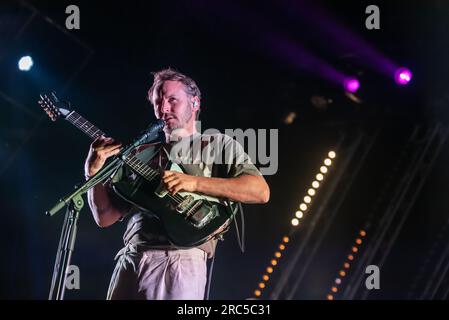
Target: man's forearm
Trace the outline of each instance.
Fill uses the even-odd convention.
[[[114,207],[111,201],[107,187],[100,183],[93,188],[88,191],[88,202],[92,212],[94,219],[98,226],[103,227],[107,227],[111,225],[121,218],[122,214]]]
[[[198,177],[197,186],[197,192],[217,197],[231,199],[229,200],[245,203],[264,203],[268,202],[270,195],[269,188],[263,177],[259,176],[247,175],[248,174],[233,178],[218,178]]]

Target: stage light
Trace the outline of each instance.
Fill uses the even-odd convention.
[[[328,154],[329,158],[334,159],[336,157],[336,153],[334,151],[330,151]]]
[[[310,196],[314,196],[315,194],[316,193],[314,189],[310,188],[308,191],[308,193]]]
[[[355,255],[359,250],[359,249],[358,245],[362,245],[362,240],[359,236],[354,241],[358,244],[353,246],[351,248],[352,253],[348,254],[347,256],[347,260],[343,262],[343,267],[338,273],[338,277],[334,280],[335,282],[331,288],[331,291],[335,293],[338,291],[336,286],[340,285],[343,281],[343,277],[345,277],[351,266],[352,261],[356,260],[355,259]],[[366,233],[363,229],[359,231],[360,236],[362,236],[366,235]]]
[[[22,56],[18,62],[18,66],[19,70],[24,71],[29,71],[32,67],[34,63],[33,64],[33,59],[29,56]]]
[[[344,90],[350,93],[354,93],[359,89],[360,85],[359,81],[355,78],[352,77],[348,78],[344,81]]]
[[[281,244],[280,243],[279,248],[281,251],[285,250],[285,245]]]
[[[333,162],[329,159],[327,157],[324,161],[324,163],[326,166],[330,166],[332,163]]]
[[[271,261],[271,265],[276,266],[278,262],[277,261],[276,259],[272,259]]]
[[[299,220],[297,218],[293,218],[291,221],[291,224],[294,226],[298,226],[299,224]]]
[[[312,187],[316,189],[319,188],[319,182],[315,181],[312,182]]]
[[[307,205],[303,203],[301,203],[299,207],[302,212],[303,210],[303,212],[307,210]]]
[[[283,236],[283,241],[284,243],[288,243],[289,241],[289,239],[286,235],[284,238]]]
[[[408,84],[411,80],[412,78],[412,74],[410,70],[406,68],[402,67],[396,71],[394,76],[395,80],[395,82],[399,85],[404,85]]]
[[[311,197],[309,196],[305,196],[304,199],[305,204],[306,203],[310,203],[311,201]]]
[[[303,212],[298,210],[295,214],[296,218],[301,219],[303,216]]]
[[[322,181],[324,179],[324,175],[320,173],[319,172],[316,176],[316,178],[318,181]]]
[[[275,255],[276,258],[280,258],[281,257],[281,253],[280,252],[276,252]]]
[[[296,112],[289,112],[287,116],[284,118],[283,122],[288,125],[292,124],[297,116]]]
[[[259,284],[259,288],[264,289],[265,288],[265,284],[262,282],[260,283]]]
[[[321,166],[320,168],[320,172],[324,174],[327,173],[328,170],[326,166]]]
[[[268,281],[269,280],[269,276],[267,275],[263,275],[263,279],[264,281]]]
[[[273,272],[273,268],[271,267],[267,267],[267,271],[266,269],[267,273],[271,274]]]
[[[254,293],[255,296],[259,297],[261,295],[261,291],[259,290],[255,290]]]
[[[328,296],[327,294],[327,300],[333,300],[334,299],[333,295],[329,294]]]

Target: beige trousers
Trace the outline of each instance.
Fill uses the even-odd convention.
[[[202,250],[197,248],[182,250],[172,250],[152,249],[139,252],[134,245],[128,245],[120,251],[117,255],[118,260],[112,276],[107,296],[107,300],[126,300],[135,299],[158,300],[200,300],[204,299],[205,288],[207,279],[207,254]]]

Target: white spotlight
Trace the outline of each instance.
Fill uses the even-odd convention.
[[[24,71],[29,71],[33,65],[33,59],[29,56],[23,56],[18,62],[18,66],[19,70]]]

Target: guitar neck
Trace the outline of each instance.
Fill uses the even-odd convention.
[[[87,135],[93,140],[94,140],[100,136],[106,134],[98,128],[75,111],[72,111],[65,119],[71,123]]]
[[[76,111],[72,111],[65,119],[75,126],[87,135],[93,140],[102,135],[105,135],[105,133],[90,122],[76,112]],[[155,170],[143,162],[133,155],[128,155],[124,160],[125,163],[136,172],[143,176],[145,178],[151,180],[158,176],[159,176],[159,172]]]

